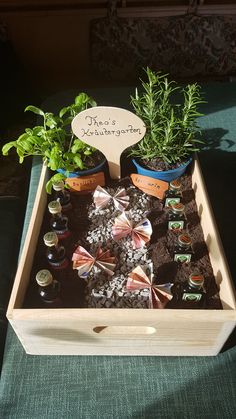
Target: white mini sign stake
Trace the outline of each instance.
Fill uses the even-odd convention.
[[[133,113],[125,109],[113,107],[97,106],[81,112],[72,120],[72,130],[75,135],[84,142],[89,145],[95,147],[103,153],[107,159],[109,166],[110,175],[112,179],[116,179],[120,178],[120,158],[122,151],[141,140],[145,136],[146,128],[144,122],[137,116]]]

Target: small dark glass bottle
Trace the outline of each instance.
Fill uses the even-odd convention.
[[[57,234],[59,239],[63,239],[68,237],[70,234],[70,232],[68,228],[68,217],[64,215],[63,216],[61,212],[62,210],[61,205],[59,201],[51,201],[48,205],[49,212],[53,215],[50,221],[50,225],[53,231]]]
[[[43,239],[46,246],[47,246],[46,255],[48,262],[53,269],[63,269],[67,267],[68,265],[68,258],[67,260],[66,254],[65,247],[61,245],[59,247],[58,242],[58,238],[56,233],[54,232],[49,232],[44,235]]]
[[[164,207],[170,207],[175,204],[180,202],[181,200],[182,195],[181,190],[181,184],[179,180],[180,179],[176,179],[172,181],[171,181],[169,185],[169,189],[167,190],[165,194]]]
[[[184,210],[185,212],[185,205],[180,202],[175,204],[169,209],[168,220],[168,230],[175,231],[173,232],[178,232],[184,229],[186,224],[186,220]]]
[[[181,263],[189,263],[191,260],[193,255],[192,242],[191,238],[187,233],[183,233],[178,236],[176,246],[175,244],[174,251],[174,261]]]
[[[52,186],[54,191],[54,199],[59,201],[61,205],[63,213],[65,211],[66,211],[70,210],[72,207],[71,203],[71,199],[69,190],[66,190],[65,187],[64,183],[61,179],[61,181],[54,182]]]
[[[190,308],[188,309],[204,308],[206,303],[206,294],[204,288],[204,276],[194,273],[190,275],[188,280],[182,283],[173,286],[171,290],[173,296],[173,300],[172,305],[181,308]]]
[[[38,291],[41,298],[44,302],[49,303],[55,303],[60,301],[60,284],[58,281],[54,280],[52,275],[49,270],[44,269],[39,271],[38,272],[36,276],[36,281],[39,287]]]

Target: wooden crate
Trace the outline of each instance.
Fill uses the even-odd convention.
[[[27,309],[21,308],[30,277],[30,273],[47,199],[45,188],[47,173],[47,168],[43,166],[30,224],[16,275],[7,313],[7,317],[27,353],[37,355],[168,355],[195,356],[217,355],[236,324],[236,305],[234,292],[224,253],[213,217],[198,161],[194,165],[192,178],[197,204],[205,239],[217,284],[220,286],[220,296],[223,306],[223,310],[197,310],[167,309],[162,310],[148,309],[92,309],[88,308],[56,309]]]

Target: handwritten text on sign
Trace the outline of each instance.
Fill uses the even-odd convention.
[[[164,196],[165,191],[168,189],[168,182],[167,182],[160,180],[137,174],[131,174],[130,176],[132,181],[135,186],[144,192],[150,195],[157,197],[157,198],[162,199]]]
[[[101,106],[88,109],[78,114],[72,121],[72,130],[76,136],[87,144],[97,148],[104,154],[107,159],[109,166],[110,174],[112,178],[120,178],[120,156],[122,151],[141,140],[145,134],[146,128],[143,121],[133,113],[125,109],[113,107],[105,107]]]

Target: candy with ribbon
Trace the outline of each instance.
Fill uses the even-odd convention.
[[[105,189],[100,186],[97,186],[95,190],[93,195],[94,201],[96,208],[101,209],[106,207],[111,200],[113,200],[115,208],[121,211],[123,211],[128,207],[130,198],[127,194],[125,188],[118,189],[116,193],[112,195],[105,190]]]
[[[173,297],[170,290],[173,284],[172,283],[158,284],[159,285],[153,284],[153,275],[148,276],[144,271],[141,266],[137,266],[128,276],[126,288],[128,291],[132,291],[144,289],[148,288],[150,292],[149,297],[149,308],[154,308],[161,309],[165,308],[166,305]]]
[[[141,221],[135,225],[128,212],[123,212],[120,216],[116,217],[114,221],[114,225],[112,227],[112,232],[114,240],[118,241],[119,240],[130,235],[131,235],[134,250],[145,246],[148,241],[149,243],[152,232],[152,227],[150,221],[146,218]]]
[[[109,250],[103,250],[99,246],[94,257],[82,246],[78,246],[74,252],[72,257],[73,265],[73,269],[77,269],[79,277],[86,278],[93,267],[96,266],[102,270],[106,273],[111,276],[114,274],[115,266],[116,266],[115,261],[115,257],[111,256]]]

